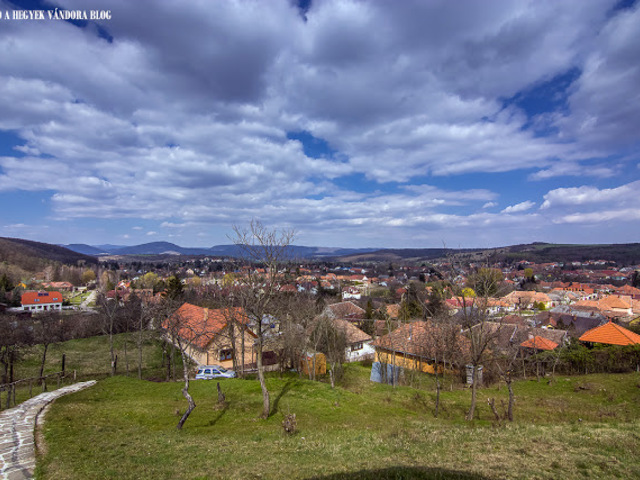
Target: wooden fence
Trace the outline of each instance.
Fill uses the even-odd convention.
[[[48,379],[55,378],[57,389],[65,379],[70,378],[75,382],[77,373],[74,369],[72,375],[67,375],[64,370],[49,374],[39,377],[34,377],[15,381],[10,383],[0,384],[0,410],[10,408],[17,405],[16,398],[16,390],[24,386],[25,392],[28,385],[28,398],[33,398],[35,386],[36,394],[47,391],[47,383]],[[6,398],[3,404],[3,396]]]

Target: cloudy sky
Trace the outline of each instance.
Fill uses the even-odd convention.
[[[227,243],[233,225],[246,225],[253,217],[274,228],[294,228],[300,245],[371,247],[461,247],[494,246],[533,242],[616,243],[640,241],[640,2],[599,0],[465,1],[233,0],[62,0],[0,1],[0,235],[55,243],[134,244],[163,240],[189,247]],[[109,10],[111,18],[100,21],[13,20],[14,9]]]

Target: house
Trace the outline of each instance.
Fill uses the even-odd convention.
[[[65,291],[70,292],[74,290],[74,286],[70,282],[62,281],[60,282],[43,282],[42,285],[45,288],[49,288],[54,289],[58,291]]]
[[[610,321],[609,322],[586,332],[578,339],[583,342],[608,344],[613,345],[629,345],[640,344],[640,335],[633,332]]]
[[[521,347],[535,351],[551,351],[557,348],[560,345],[546,338],[542,337],[536,335],[524,341],[520,345]]]
[[[469,340],[461,334],[458,326],[450,324],[441,324],[429,321],[415,321],[401,326],[373,342],[375,350],[374,364],[372,366],[371,380],[378,382],[395,382],[401,370],[406,369],[435,374],[436,368],[441,372],[444,367],[445,354],[449,357],[449,361],[454,358],[463,359],[469,354]]]
[[[501,298],[515,308],[524,309],[535,307],[535,304],[543,304],[546,310],[553,306],[553,303],[549,296],[544,293],[532,291],[514,291]]]
[[[344,333],[346,338],[345,359],[348,362],[353,362],[363,360],[367,358],[373,358],[375,351],[374,347],[371,345],[372,341],[372,337],[347,320],[339,319],[333,319],[332,321],[336,328]]]
[[[364,318],[366,311],[351,301],[345,301],[329,305],[325,309],[326,314],[331,318],[345,319],[350,320],[360,320]]]
[[[569,337],[567,331],[563,330],[538,328],[513,324],[486,321],[481,324],[475,325],[472,330],[482,329],[482,335],[485,335],[489,340],[489,349],[496,353],[506,353],[520,347],[529,348],[542,349],[541,346],[550,347],[554,345],[553,349],[568,342]]]
[[[186,346],[186,354],[200,365],[218,364],[226,368],[232,368],[234,351],[236,358],[236,363],[247,365],[256,362],[254,343],[256,336],[248,327],[248,319],[241,308],[225,309],[211,309],[196,306],[185,302],[164,324],[168,339],[175,344],[179,342]],[[244,357],[241,356],[244,344]]]
[[[61,293],[57,291],[32,291],[23,293],[21,299],[22,310],[34,312],[51,311],[58,311],[62,310],[62,306],[63,298]]]

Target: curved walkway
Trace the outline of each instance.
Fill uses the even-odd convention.
[[[34,473],[35,461],[34,435],[38,416],[46,406],[60,396],[78,391],[93,385],[97,382],[96,381],[81,382],[49,392],[42,393],[28,400],[13,408],[0,412],[0,480],[14,480],[31,479]]]

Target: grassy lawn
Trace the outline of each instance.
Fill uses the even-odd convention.
[[[108,336],[97,336],[49,345],[44,371],[45,375],[61,371],[62,365],[62,355],[66,354],[65,367],[67,377],[60,385],[67,385],[73,382],[73,373],[75,369],[77,380],[97,379],[107,377],[110,372],[110,358]],[[130,377],[137,376],[138,354],[134,333],[114,335],[114,347],[118,357],[118,373],[126,374],[128,360]],[[142,365],[144,377],[164,378],[166,374],[165,370],[161,368],[162,362],[162,348],[160,342],[149,339],[143,343],[143,358]],[[39,345],[21,351],[21,357],[14,370],[14,376],[16,380],[39,376],[43,347]],[[25,384],[16,390],[16,401],[19,403],[42,391],[40,385],[34,383],[30,392],[29,384]],[[55,390],[59,385],[56,378],[52,378],[47,381],[47,390]],[[181,375],[181,361],[178,353],[176,357],[176,364],[177,374]],[[0,396],[4,407],[7,400],[3,392]],[[125,342],[127,353],[125,357]]]
[[[343,386],[333,390],[325,383],[313,382],[291,375],[268,377],[274,413],[266,420],[256,418],[261,409],[260,387],[256,380],[226,379],[219,381],[227,397],[227,407],[217,408],[216,381],[193,381],[190,391],[198,405],[181,432],[174,429],[179,419],[175,410],[185,411],[186,401],[181,397],[181,383],[157,383],[125,377],[106,378],[90,389],[57,400],[47,415],[44,431],[47,449],[39,454],[37,478],[67,479],[71,478],[244,479],[323,478],[327,479],[500,478],[640,478],[640,460],[636,453],[640,445],[640,374],[558,377],[554,383],[527,381],[516,383],[516,421],[512,424],[495,425],[485,399],[495,396],[497,405],[507,396],[505,387],[480,390],[477,419],[470,423],[462,421],[470,396],[468,389],[442,392],[442,417],[433,418],[434,393],[432,382],[425,382],[422,388],[392,387],[368,382],[369,369],[358,365],[348,366]],[[285,413],[296,413],[298,432],[288,437],[280,426]]]
[[[74,306],[78,306],[90,296],[92,292],[91,291],[87,291],[87,292],[78,293],[74,293],[73,296],[69,297],[68,299],[70,304]]]

